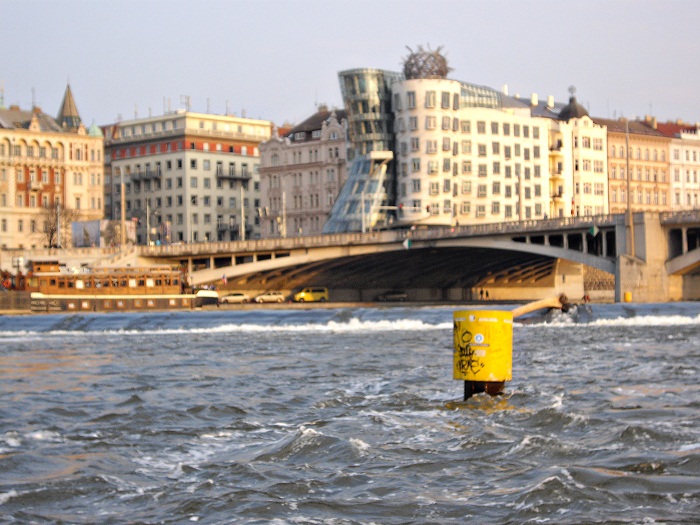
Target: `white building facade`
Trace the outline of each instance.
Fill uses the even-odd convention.
[[[700,129],[697,125],[679,122],[675,123],[658,124],[658,129],[671,138],[670,143],[670,159],[669,163],[670,183],[670,195],[671,201],[670,206],[673,211],[695,210],[700,208]]]
[[[122,218],[122,186],[124,190],[124,219],[138,221],[137,244],[223,241],[258,238],[260,234],[256,208],[260,207],[259,143],[270,138],[272,125],[269,121],[243,118],[230,115],[216,115],[179,110],[159,116],[131,120],[104,127],[106,168],[105,205],[107,217],[117,220]]]
[[[397,188],[398,223],[448,226],[544,218],[550,211],[549,176],[549,120],[532,117],[529,107],[503,107],[500,94],[492,90],[447,79],[410,79],[393,84],[398,169]]]

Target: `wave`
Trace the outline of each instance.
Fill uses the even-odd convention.
[[[354,316],[321,320],[289,319],[283,316],[261,319],[246,318],[232,323],[231,319],[194,317],[171,319],[140,317],[136,323],[131,317],[121,319],[98,317],[76,323],[71,317],[48,322],[42,327],[26,324],[14,327],[8,324],[0,332],[0,340],[6,343],[44,338],[48,336],[103,335],[163,335],[225,333],[318,333],[337,334],[397,332],[449,331],[453,330],[452,311],[447,309],[435,314],[425,316],[419,311],[410,313],[417,317],[411,318],[403,312],[395,318],[381,319],[374,313],[374,319],[364,319]],[[604,309],[599,311],[589,309],[585,311],[553,312],[542,317],[535,317],[515,319],[514,330],[534,330],[546,327],[560,328],[589,327],[631,327],[700,325],[700,314],[671,313],[663,315],[656,312],[646,315],[639,312]]]
[[[539,326],[564,327],[582,326],[603,327],[671,326],[694,325],[700,324],[700,314],[694,317],[690,316],[676,315],[647,315],[628,317],[621,316],[614,318],[595,319],[587,321],[578,320],[574,317],[563,314],[551,320],[544,320],[538,323],[531,323],[520,325],[522,326],[535,327]]]
[[[57,336],[82,334],[119,335],[167,335],[209,333],[235,333],[239,332],[262,333],[276,332],[323,333],[348,333],[371,332],[443,330],[452,330],[453,325],[451,321],[435,324],[431,324],[420,320],[402,319],[396,320],[364,321],[354,318],[344,323],[333,321],[322,323],[282,324],[276,325],[246,323],[238,324],[228,323],[210,327],[172,328],[96,330],[49,330],[42,332],[23,331],[19,332],[4,331],[0,332],[0,338],[16,338],[21,335],[24,341],[27,337],[53,335]]]

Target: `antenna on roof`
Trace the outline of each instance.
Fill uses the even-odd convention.
[[[31,88],[32,98],[32,108],[33,110],[36,106],[35,88],[33,87]]]
[[[4,82],[2,81],[0,81],[0,109],[4,109],[5,108],[4,103]]]
[[[134,104],[134,118],[137,119],[138,117],[138,111],[137,104]]]

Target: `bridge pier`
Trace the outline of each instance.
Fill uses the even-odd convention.
[[[658,214],[646,213],[634,213],[635,255],[621,254],[616,258],[615,291],[615,301],[621,301],[626,291],[630,293],[634,302],[659,302],[678,301],[684,299],[682,275],[670,275],[666,268],[666,261],[670,258],[669,243],[664,233]],[[626,229],[623,225],[617,231],[618,239],[625,239],[618,245],[627,246]]]

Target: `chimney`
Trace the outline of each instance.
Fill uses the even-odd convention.
[[[502,91],[504,95],[508,95],[508,86],[507,84],[503,84],[502,89]]]
[[[549,109],[553,109],[554,107],[554,99],[553,95],[549,95],[547,98],[547,106]]]
[[[536,93],[532,93],[531,96],[531,105],[533,106],[537,106],[539,101],[538,98],[538,94]]]

